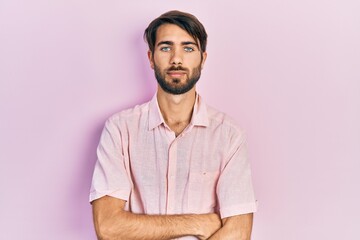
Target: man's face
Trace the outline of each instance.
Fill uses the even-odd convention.
[[[176,25],[172,24],[163,24],[157,30],[155,46],[152,54],[149,50],[148,54],[151,66],[155,72],[155,76],[161,88],[166,92],[173,94],[182,94],[192,89],[200,77],[202,69],[206,59],[206,53],[201,53],[200,49],[199,42],[194,40],[187,32]]]

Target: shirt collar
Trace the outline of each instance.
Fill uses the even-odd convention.
[[[196,98],[194,107],[190,124],[194,126],[203,126],[205,127],[209,125],[209,121],[207,111],[207,106],[198,93],[196,93]],[[161,113],[159,107],[157,99],[157,94],[156,92],[149,104],[149,130],[151,130],[165,122]]]
[[[205,127],[209,125],[209,123],[207,111],[207,107],[201,96],[197,93],[196,94],[196,98],[194,107],[192,115],[191,122],[190,123],[195,126],[203,126]]]
[[[149,130],[151,130],[157,127],[163,123],[164,123],[164,120],[160,111],[158,104],[157,98],[157,94],[156,92],[149,104]]]

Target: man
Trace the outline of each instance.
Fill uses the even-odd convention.
[[[94,172],[90,198],[93,207],[94,225],[99,239],[244,239],[250,239],[253,215],[257,208],[252,188],[250,168],[246,155],[245,138],[240,129],[225,115],[206,105],[196,91],[195,86],[199,78],[207,56],[206,50],[207,34],[202,24],[193,15],[177,11],[170,11],[153,20],[145,31],[144,36],[149,46],[148,57],[158,82],[158,89],[153,99],[147,103],[113,115],[106,122],[97,151],[98,157]]]

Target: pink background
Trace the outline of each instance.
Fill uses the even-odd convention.
[[[254,221],[253,240],[317,240],[360,239],[360,173],[360,1],[335,0],[269,1],[145,1],[88,1],[2,0],[0,4],[0,188],[0,222],[2,239],[70,240],[95,239],[88,196],[93,167],[96,159],[95,151],[105,119],[113,113],[150,99],[154,93],[156,84],[146,57],[147,46],[142,39],[143,31],[151,20],[167,10],[176,9],[192,12],[203,22],[209,34],[208,59],[198,89],[207,102],[234,117],[247,132],[256,194],[260,204]]]

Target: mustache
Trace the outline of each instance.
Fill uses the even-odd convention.
[[[183,66],[176,66],[178,67],[173,66],[169,68],[168,67],[167,71],[184,71],[188,72],[188,69],[186,68],[181,67]]]

